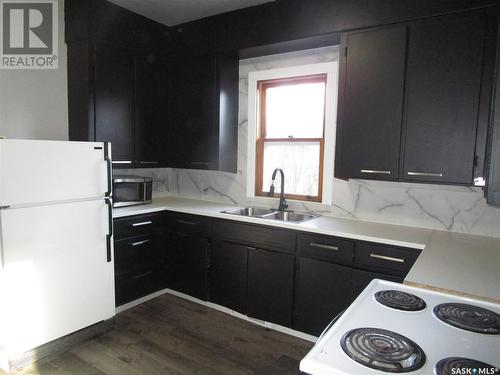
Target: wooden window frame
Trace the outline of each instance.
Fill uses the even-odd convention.
[[[269,197],[268,193],[263,191],[264,148],[265,143],[302,143],[306,142],[319,143],[319,165],[318,188],[318,195],[314,196],[294,194],[286,194],[287,199],[311,202],[322,202],[323,184],[324,151],[325,135],[326,97],[327,74],[316,74],[312,75],[273,79],[257,82],[258,96],[258,124],[257,129],[256,152],[255,195]],[[322,81],[325,85],[325,92],[323,116],[323,133],[322,138],[266,138],[266,93],[268,88],[297,84],[317,83]],[[279,198],[279,188],[272,197]]]

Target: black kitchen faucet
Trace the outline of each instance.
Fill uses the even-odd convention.
[[[283,169],[279,168],[277,168],[273,171],[272,178],[272,182],[270,187],[269,196],[273,197],[275,188],[274,184],[277,172],[280,172],[281,182],[281,189],[279,205],[278,210],[281,211],[285,211],[288,206],[286,203],[284,192],[284,179],[285,181]]]

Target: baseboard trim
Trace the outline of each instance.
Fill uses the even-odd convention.
[[[135,300],[119,306],[115,308],[115,314],[117,314],[134,307],[148,301],[164,294],[167,293],[169,289],[164,289],[159,291],[158,291],[148,295]]]
[[[175,291],[167,288],[120,306],[116,308],[116,314],[141,304],[164,294],[170,294],[184,299],[219,311],[265,328],[270,329],[296,337],[315,343],[317,341],[317,337],[276,324],[256,319],[240,313],[220,305],[198,299],[180,292]]]

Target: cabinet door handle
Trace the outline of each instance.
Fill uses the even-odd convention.
[[[187,221],[183,220],[177,220],[177,223],[182,224],[194,226],[199,224],[196,222]]]
[[[320,244],[322,243],[311,242],[310,245],[312,247],[320,248],[325,249],[336,251],[339,251],[339,247],[330,245]]]
[[[134,247],[143,245],[151,241],[149,240],[151,239],[147,239],[145,240],[140,241],[132,243],[131,242],[131,246],[133,246]]]
[[[360,173],[371,174],[383,174],[390,175],[391,173],[391,171],[385,170],[377,170],[361,169]]]
[[[443,177],[443,173],[434,173],[416,172],[407,172],[407,175],[412,176],[416,176],[433,177]]]
[[[147,225],[151,225],[152,223],[152,221],[143,221],[145,222],[134,223],[133,222],[132,227],[135,227]]]
[[[371,252],[370,257],[383,260],[400,263],[404,263],[405,261],[405,259],[381,255],[379,254],[372,253]]]
[[[148,276],[152,274],[152,271],[148,271],[146,272],[145,272],[141,274],[133,276],[132,279],[135,280]]]

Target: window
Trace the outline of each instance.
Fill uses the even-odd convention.
[[[291,199],[318,202],[322,202],[323,180],[323,162],[325,134],[325,106],[327,75],[323,74],[310,75],[258,81],[257,85],[258,93],[258,107],[255,170],[255,196],[268,196],[272,173],[275,168],[282,168],[285,174],[285,194]],[[276,186],[275,196],[279,196],[280,188]]]

